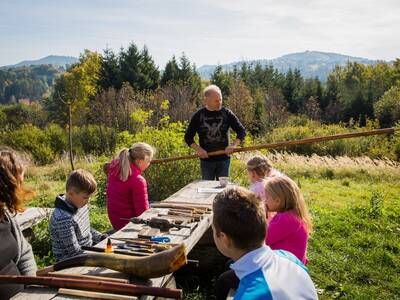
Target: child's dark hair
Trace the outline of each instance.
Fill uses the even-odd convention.
[[[266,213],[263,203],[256,194],[244,188],[238,187],[227,189],[217,195],[213,204],[213,223],[217,236],[221,232],[223,232],[232,239],[236,247],[243,250],[252,250],[260,247],[266,236]]]
[[[78,170],[73,171],[69,176],[66,183],[66,190],[74,189],[77,192],[84,192],[89,194],[93,194],[96,191],[97,185],[96,181],[91,173],[87,171],[82,169],[78,169]]]
[[[272,168],[272,165],[269,160],[265,156],[261,155],[257,155],[253,157],[247,162],[247,169],[250,171],[255,171],[258,176],[262,178],[267,177],[270,172]]]

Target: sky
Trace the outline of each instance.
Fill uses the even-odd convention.
[[[400,55],[400,1],[396,0],[334,0],[198,0],[90,0],[70,0],[66,1],[52,0],[0,0],[0,66],[14,64],[23,60],[37,59],[49,55],[58,55],[77,56],[85,49],[101,52],[107,47],[117,51],[133,42],[140,47],[147,46],[157,65],[163,68],[166,62],[174,55],[179,56],[184,52],[198,67],[207,64],[222,64],[245,59],[271,59],[290,53],[310,50],[332,52],[373,59],[392,60]]]

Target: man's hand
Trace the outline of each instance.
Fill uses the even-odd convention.
[[[229,145],[229,146],[225,148],[225,153],[228,155],[232,154],[236,148],[236,146],[234,145]]]
[[[197,155],[201,158],[208,158],[208,154],[207,151],[200,147],[197,147],[199,148],[195,151],[197,151]]]

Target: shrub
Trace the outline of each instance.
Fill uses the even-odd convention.
[[[3,142],[7,145],[18,150],[26,151],[32,154],[35,161],[40,164],[52,163],[55,157],[55,154],[51,146],[50,140],[42,130],[35,126],[30,124],[24,124],[19,128],[13,131],[7,132],[3,138]]]

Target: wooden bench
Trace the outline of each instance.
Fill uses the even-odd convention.
[[[45,208],[29,207],[31,208],[27,208],[24,212],[18,213],[15,217],[15,219],[19,225],[22,231],[31,228],[41,222],[45,218],[50,216],[53,209],[51,208]]]
[[[199,180],[189,184],[163,201],[163,203],[174,202],[178,202],[183,204],[190,203],[206,204],[211,205],[217,193],[216,191],[198,192],[202,190],[219,187],[218,181],[205,181]],[[204,234],[211,227],[212,218],[212,214],[208,213],[198,223],[197,227],[190,234],[190,229],[184,228],[178,231],[172,231],[164,235],[169,237],[172,243],[184,243],[189,253]],[[17,300],[27,299],[32,300],[41,299],[39,300],[60,299],[82,299],[72,296],[65,296],[57,294],[57,289],[45,288],[40,289],[40,295],[37,289],[29,288],[22,292],[11,298]],[[103,268],[83,267],[78,267],[60,271],[58,272],[74,274],[96,275],[100,276],[120,278],[127,278],[126,275],[115,271]],[[136,238],[143,225],[129,223],[123,228],[112,235],[112,237],[119,238]],[[163,277],[150,279],[146,284],[153,286],[164,287],[174,287],[175,283],[173,274],[169,274]],[[157,216],[165,210],[161,208],[152,208],[143,213],[140,217],[145,219]],[[154,297],[148,296],[143,296],[139,299],[144,300],[154,299]],[[98,246],[105,247],[106,241],[102,241]],[[145,284],[142,282],[132,281],[135,283]]]

